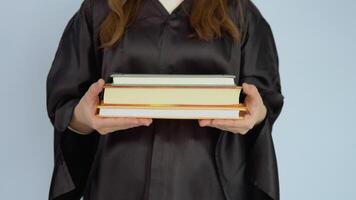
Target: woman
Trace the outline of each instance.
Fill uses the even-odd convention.
[[[84,0],[80,8],[70,20],[63,33],[50,71],[47,78],[47,104],[48,114],[54,127],[55,167],[53,173],[49,199],[79,199],[83,195],[85,200],[122,200],[175,200],[212,199],[216,200],[229,199],[279,199],[279,192],[277,167],[271,134],[273,124],[280,112],[283,104],[278,67],[278,57],[271,29],[256,7],[249,0],[185,0],[177,3],[175,8],[169,7],[164,0],[134,0],[124,3],[120,0]],[[248,106],[249,114],[243,120],[185,120],[163,119],[113,118],[104,119],[94,116],[95,110],[103,84],[108,81],[111,73],[184,74],[235,74],[246,95],[244,103]]]

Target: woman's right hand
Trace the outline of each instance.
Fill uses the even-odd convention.
[[[126,129],[143,125],[148,126],[152,123],[152,118],[143,118],[121,117],[99,117],[95,115],[96,111],[96,107],[99,102],[99,94],[103,89],[105,82],[103,79],[99,79],[97,82],[93,83],[85,94],[76,106],[74,110],[70,124],[70,127],[84,134],[90,134],[95,130],[104,135],[115,131],[120,130]]]

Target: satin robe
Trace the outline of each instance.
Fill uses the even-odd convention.
[[[277,164],[272,137],[272,126],[282,110],[284,96],[281,92],[277,52],[271,28],[252,2],[241,0],[246,22],[241,43],[233,43],[232,38],[227,35],[209,42],[185,37],[192,31],[188,21],[188,16],[193,0],[184,0],[170,15],[158,0],[145,0],[133,25],[126,29],[122,39],[114,48],[103,50],[99,49],[99,27],[109,10],[106,0],[84,0],[81,6],[68,23],[60,40],[47,80],[47,105],[48,115],[54,128],[54,152],[55,160],[49,195],[49,199],[78,199],[84,195],[84,200],[107,200],[116,199],[139,200],[190,200],[194,199],[235,200],[279,199],[279,188]],[[230,132],[211,127],[200,127],[197,120],[153,119],[153,123],[148,127],[142,126],[119,131],[102,136],[95,132],[89,135],[80,135],[68,129],[74,108],[91,84],[101,78],[108,81],[111,73],[226,74],[236,74],[238,84],[245,82],[253,84],[258,88],[267,109],[267,116],[262,122],[251,129],[247,135],[234,134]],[[239,16],[236,8],[236,0],[229,0],[229,13],[237,26]]]

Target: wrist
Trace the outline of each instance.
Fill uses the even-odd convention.
[[[79,116],[78,113],[78,109],[79,108],[75,107],[69,126],[71,129],[75,129],[77,131],[75,131],[76,133],[86,135],[91,133],[95,130],[89,126],[82,122],[77,116]]]
[[[86,135],[87,135],[93,132],[93,129],[90,128],[86,126],[79,123],[76,123],[73,121],[72,120],[68,127],[70,129],[75,132],[79,134]]]

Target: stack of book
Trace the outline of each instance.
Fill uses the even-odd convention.
[[[97,115],[103,117],[127,117],[150,118],[183,119],[235,119],[242,118],[243,114],[247,109],[244,105],[240,103],[240,95],[242,87],[235,84],[235,75],[214,75],[168,74],[111,74],[112,83],[105,84],[103,97],[99,105],[97,106],[98,110]]]

